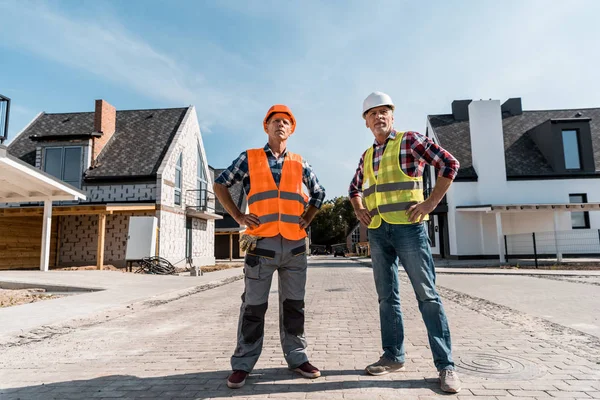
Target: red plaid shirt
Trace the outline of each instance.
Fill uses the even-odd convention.
[[[402,139],[400,157],[399,161],[403,172],[411,177],[421,177],[426,163],[433,166],[440,171],[438,175],[452,180],[456,177],[460,162],[447,151],[435,143],[430,139],[416,132],[406,131]],[[351,198],[362,195],[362,190],[364,175],[364,162],[365,152],[361,157],[358,167],[352,180],[349,189],[349,197]],[[375,176],[377,176],[379,165],[388,141],[395,138],[398,133],[393,129],[389,136],[383,144],[379,144],[376,140],[374,143],[373,166]]]

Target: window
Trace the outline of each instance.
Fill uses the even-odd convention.
[[[193,239],[192,218],[187,217],[189,218],[186,218],[186,250],[185,252],[186,256],[186,260],[192,264],[193,264],[192,258],[193,256]]]
[[[573,169],[577,170],[581,169],[581,165],[579,140],[578,130],[563,130],[562,133],[563,149],[564,153],[565,167],[567,169]]]
[[[175,169],[175,182],[174,201],[175,205],[181,205],[182,180],[182,153],[180,153]]]
[[[83,172],[82,161],[82,147],[47,147],[44,151],[44,159],[43,170],[53,176],[77,188],[81,188],[81,180]]]
[[[427,223],[427,229],[431,247],[436,247],[435,228],[435,223],[434,218],[431,214]]]
[[[356,243],[360,242],[360,226],[357,226],[352,233],[352,243]]]
[[[571,216],[572,226],[573,229],[589,229],[590,227],[589,216],[589,212],[585,211],[579,212],[571,212]],[[569,194],[569,203],[587,203],[587,194]]]
[[[200,146],[198,144],[197,149],[197,206],[201,209],[206,210],[207,206],[207,193],[208,181],[206,175],[205,164],[202,155]]]

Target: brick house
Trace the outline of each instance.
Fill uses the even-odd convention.
[[[96,100],[94,112],[60,113],[41,113],[23,129],[8,147],[9,154],[42,170],[81,190],[87,197],[85,201],[55,204],[52,228],[52,258],[49,266],[64,266],[98,264],[99,269],[104,263],[124,267],[130,218],[136,216],[152,216],[156,218],[156,254],[167,259],[176,266],[185,266],[187,262],[197,266],[214,264],[214,220],[222,217],[214,213],[214,196],[211,191],[212,181],[209,171],[195,108],[191,106],[180,108],[118,111],[105,100]],[[11,227],[17,224],[28,224],[33,227],[41,223],[42,207],[37,203],[9,203],[0,207],[0,237],[10,235]],[[29,261],[36,248],[28,248],[29,258],[23,257],[23,262],[15,266],[14,259],[11,268],[36,268]]]
[[[356,223],[356,224],[350,231],[346,237],[346,244],[347,248],[350,252],[359,254],[366,255],[370,254],[368,240],[368,230],[367,226],[359,222]]]

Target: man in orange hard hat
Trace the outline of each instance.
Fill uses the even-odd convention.
[[[229,388],[241,388],[257,362],[262,350],[264,334],[264,317],[266,312],[273,273],[278,271],[279,287],[280,336],[282,348],[289,368],[307,378],[318,378],[321,372],[309,362],[306,352],[307,344],[304,333],[304,302],[307,266],[306,243],[306,229],[318,211],[325,197],[325,189],[321,186],[309,163],[299,155],[287,150],[287,140],[296,128],[296,121],[290,109],[284,105],[274,105],[268,111],[263,122],[264,129],[268,136],[268,142],[264,147],[245,151],[215,180],[214,191],[220,202],[239,224],[247,227],[240,241],[247,250],[244,267],[245,285],[239,319],[237,345],[231,360],[233,373],[228,377],[227,384]],[[238,209],[227,189],[240,180],[243,185],[250,213],[246,214]],[[303,184],[308,188],[310,199],[304,194]]]

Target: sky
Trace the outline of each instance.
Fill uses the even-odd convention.
[[[119,110],[195,106],[209,163],[213,168],[225,168],[246,148],[262,147],[268,139],[261,126],[265,113],[272,104],[288,104],[297,118],[297,130],[288,141],[288,149],[302,155],[312,165],[329,198],[345,195],[361,155],[374,139],[361,116],[363,99],[373,91],[387,92],[395,102],[395,129],[425,132],[427,114],[451,113],[451,102],[456,99],[499,99],[521,96],[524,110],[600,107],[600,23],[600,1],[517,0],[432,0],[425,2],[390,0],[273,1],[183,0],[50,1],[0,0],[0,94],[12,98],[9,133],[9,142],[41,111],[52,113],[93,111],[95,99],[105,99]]]

